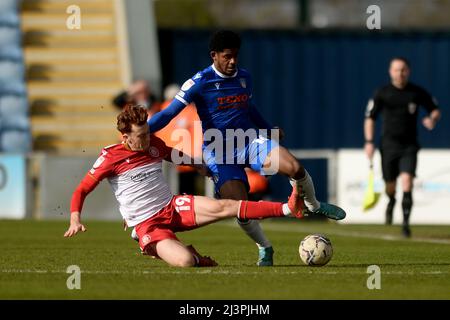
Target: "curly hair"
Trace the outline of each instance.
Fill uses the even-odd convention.
[[[132,128],[132,123],[139,126],[144,125],[147,121],[148,116],[147,112],[145,108],[139,105],[127,104],[124,108],[122,112],[117,116],[117,130],[121,132],[122,134],[131,132]]]
[[[212,35],[210,39],[209,48],[210,51],[222,52],[226,49],[240,49],[241,44],[241,40],[239,35],[233,31],[227,30],[219,30]]]

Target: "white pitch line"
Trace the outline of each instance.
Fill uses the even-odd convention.
[[[389,241],[398,241],[415,242],[437,244],[443,244],[450,245],[450,239],[435,239],[419,237],[414,237],[407,239],[400,236],[385,234],[369,233],[354,231],[346,231],[328,230],[323,232],[324,234],[347,237],[362,238],[366,238],[382,240]],[[263,226],[265,230],[275,231],[292,232],[301,232],[312,233],[312,227],[307,225],[303,226],[297,224],[293,225],[279,225],[267,224]],[[232,227],[234,227],[237,225],[228,222],[221,225]]]
[[[113,271],[91,270],[81,271],[82,274],[98,274],[102,275],[123,274],[143,275],[150,274],[181,274],[185,275],[198,274],[203,274],[214,275],[218,274],[235,275],[260,275],[264,273],[257,271],[220,270],[205,269],[196,271],[170,270],[148,271],[150,270],[132,271]],[[340,274],[340,272],[334,271],[322,271],[323,269],[314,269],[318,271],[309,270],[308,271],[303,268],[297,271],[293,271],[274,269],[273,274],[284,274],[282,275],[306,274],[335,275]],[[66,274],[65,270],[43,270],[21,269],[2,269],[0,273],[15,273],[38,274]],[[450,270],[448,271],[423,271],[419,272],[407,271],[406,272],[400,271],[382,271],[382,274],[391,275],[431,275],[450,274]],[[366,270],[360,272],[354,271],[351,272],[345,271],[345,274],[361,275],[366,274]]]

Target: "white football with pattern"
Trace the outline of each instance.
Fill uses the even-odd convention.
[[[301,260],[307,265],[312,266],[322,266],[326,264],[331,260],[333,253],[333,248],[330,240],[325,236],[321,234],[312,234],[305,237],[301,242],[299,248],[299,252]]]

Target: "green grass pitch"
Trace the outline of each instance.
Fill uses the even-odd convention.
[[[0,299],[270,299],[450,299],[450,226],[412,226],[413,238],[408,240],[399,238],[399,226],[340,225],[333,223],[304,222],[291,219],[262,221],[263,228],[275,247],[275,267],[260,268],[256,266],[257,251],[255,246],[232,220],[177,235],[187,244],[194,244],[200,253],[214,257],[220,265],[215,268],[192,268],[184,269],[169,267],[161,261],[140,255],[137,244],[129,237],[130,231],[124,232],[119,222],[84,221],[88,231],[70,239],[62,238],[69,222],[57,221],[0,221]],[[328,236],[333,243],[334,255],[329,264],[323,267],[315,268],[302,265],[297,251],[299,243],[303,237],[311,233],[322,233]],[[67,290],[66,282],[70,275],[65,272],[70,265],[78,265],[81,270],[81,290]],[[366,285],[369,275],[366,268],[370,265],[378,265],[381,270],[381,289],[369,290]]]

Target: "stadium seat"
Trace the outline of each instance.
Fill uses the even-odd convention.
[[[4,131],[0,135],[0,148],[3,152],[16,153],[20,153],[27,152],[31,150],[31,139],[29,131],[11,130],[8,131]]]
[[[18,8],[20,1],[16,0],[1,0],[0,3],[0,152],[25,152],[30,151],[31,143],[29,111],[27,95],[25,85],[25,71],[21,38],[22,40]]]
[[[19,1],[17,0],[3,0],[1,1],[0,2],[0,12],[5,13],[9,12],[16,13],[18,9]]]
[[[0,61],[0,80],[14,81],[18,80],[22,80],[24,71],[24,67],[22,63],[13,61],[1,60]]]
[[[8,94],[4,95],[0,95],[0,114],[15,114],[19,113],[24,115],[28,113],[28,101],[26,96],[24,95]]]
[[[4,46],[13,44],[20,45],[21,38],[20,35],[20,29],[12,27],[6,26],[2,26],[0,23],[0,46],[2,47]]]
[[[2,126],[2,128],[4,132],[10,130],[20,130],[25,131],[30,129],[30,122],[27,115],[19,114],[14,114],[0,114],[0,119]]]
[[[0,25],[4,26],[8,26],[18,28],[20,25],[20,21],[18,16],[16,12],[14,11],[1,11],[0,14]]]

